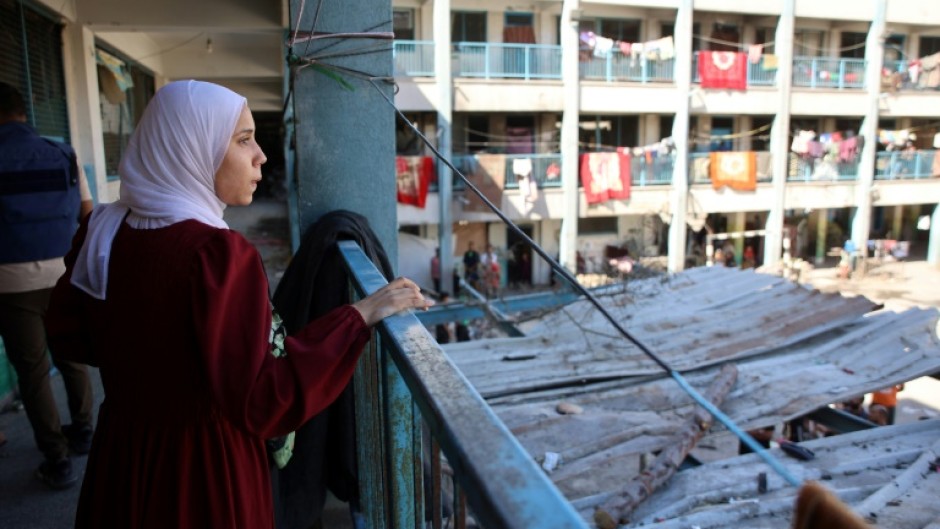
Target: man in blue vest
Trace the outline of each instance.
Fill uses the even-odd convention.
[[[79,477],[73,472],[69,453],[85,454],[89,451],[92,434],[92,414],[93,396],[87,369],[84,365],[62,362],[56,364],[65,384],[72,424],[61,425],[50,382],[50,364],[43,321],[52,288],[65,269],[62,258],[68,250],[80,217],[90,212],[92,207],[88,185],[79,169],[74,151],[69,146],[42,138],[27,123],[25,103],[20,93],[9,84],[0,83],[0,333],[9,359],[17,372],[20,396],[33,430],[35,441],[46,458],[37,471],[37,476],[51,488],[62,489],[73,485]]]

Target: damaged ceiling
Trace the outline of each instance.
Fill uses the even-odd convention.
[[[733,363],[738,370],[737,380],[720,408],[744,429],[776,425],[834,403],[894,384],[940,372],[940,342],[937,335],[938,310],[913,309],[898,313],[884,310],[864,298],[825,294],[775,276],[721,267],[696,268],[677,275],[630,282],[600,296],[603,303],[630,332],[702,392],[723,365]],[[560,462],[549,476],[588,520],[593,509],[638,473],[643,458],[672,444],[694,410],[693,401],[655,363],[614,331],[591,304],[581,300],[518,325],[526,337],[483,340],[445,345],[447,353],[534,458],[542,462],[548,454],[558,454]],[[684,510],[640,506],[638,513],[650,511],[647,520],[685,516]],[[647,505],[671,494],[684,470],[651,496]],[[877,429],[890,452],[895,426]],[[699,474],[700,485],[706,490],[712,487],[706,474]],[[788,487],[773,475],[770,490]],[[751,507],[753,518],[772,515]],[[871,478],[876,482],[894,479],[893,474]],[[849,438],[837,435],[833,450]],[[577,412],[560,414],[559,403]],[[688,508],[708,510],[702,503]],[[773,474],[765,464],[762,471]]]

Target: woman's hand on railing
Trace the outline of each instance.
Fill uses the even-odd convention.
[[[371,295],[357,302],[352,305],[362,316],[367,325],[372,326],[387,317],[409,308],[415,308],[426,310],[435,303],[431,300],[424,298],[417,284],[406,278],[397,278],[390,283],[381,288]]]

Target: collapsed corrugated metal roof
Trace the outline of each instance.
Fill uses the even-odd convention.
[[[720,408],[745,430],[780,423],[833,403],[940,371],[940,341],[937,336],[938,310],[913,309],[900,313],[883,310],[864,298],[821,293],[774,276],[720,267],[694,269],[674,276],[637,281],[601,299],[626,328],[700,390],[706,387],[724,363],[736,364],[738,380]],[[582,300],[520,325],[527,336],[476,341],[444,346],[445,350],[531,454],[540,462],[547,453],[559,454],[561,463],[550,475],[567,498],[587,512],[638,472],[640,457],[667,447],[696,407],[678,385],[634,346],[619,336],[592,306]],[[581,413],[563,415],[556,410],[560,403],[573,404]]]

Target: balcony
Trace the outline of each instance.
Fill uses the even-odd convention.
[[[547,45],[475,42],[453,43],[453,76],[460,77],[488,79],[561,80],[561,45]],[[580,64],[581,79],[610,82],[659,83],[674,83],[675,60],[650,60],[643,56],[626,56],[618,49],[614,49],[605,57],[592,57]],[[865,59],[814,57],[796,57],[793,66],[793,86],[807,88],[864,89]],[[434,61],[434,41],[394,41],[393,53],[396,76],[431,77],[435,76]],[[777,68],[764,69],[765,56],[758,63],[747,63],[748,86],[772,86],[776,84]],[[695,52],[692,63],[692,83],[701,83],[697,65],[699,54]],[[905,66],[904,61],[885,65],[898,71]],[[914,89],[913,85],[903,85],[902,89]]]
[[[550,45],[491,43],[460,42],[454,44],[454,61],[453,76],[489,79],[548,79],[561,80],[561,46]]]
[[[367,527],[442,527],[446,524],[465,528],[468,513],[484,527],[511,529],[538,528],[555,529],[587,529],[587,525],[444,352],[413,313],[408,311],[387,318],[376,325],[359,361],[354,379],[358,469],[361,504]],[[387,282],[355,241],[343,241],[338,244],[349,279],[349,290],[358,298],[373,293]],[[453,507],[454,515],[443,520],[444,502]],[[452,482],[455,495],[452,505],[444,483]],[[447,471],[441,453],[446,459]]]
[[[892,151],[880,152],[876,154],[875,180],[890,180],[921,179],[934,177],[934,164],[939,151],[933,150],[919,150],[915,151]]]
[[[409,41],[399,40],[394,42],[393,51],[394,75],[412,77],[433,77],[435,73],[434,62],[434,41]]]
[[[793,63],[793,87],[807,87],[812,89],[823,88],[848,89],[860,89],[865,87],[864,81],[866,64],[865,59],[809,57],[796,57]]]
[[[589,60],[580,64],[580,74],[582,79],[589,80],[599,80],[609,82],[672,83],[674,79],[674,71],[675,63],[674,59],[662,60],[649,60],[644,56],[633,57],[624,55],[620,50],[614,49],[604,58],[591,56]]]
[[[789,153],[789,161],[787,182],[796,182],[843,181],[857,181],[859,169],[859,163],[857,158],[849,162],[833,161],[804,157],[795,153]]]

